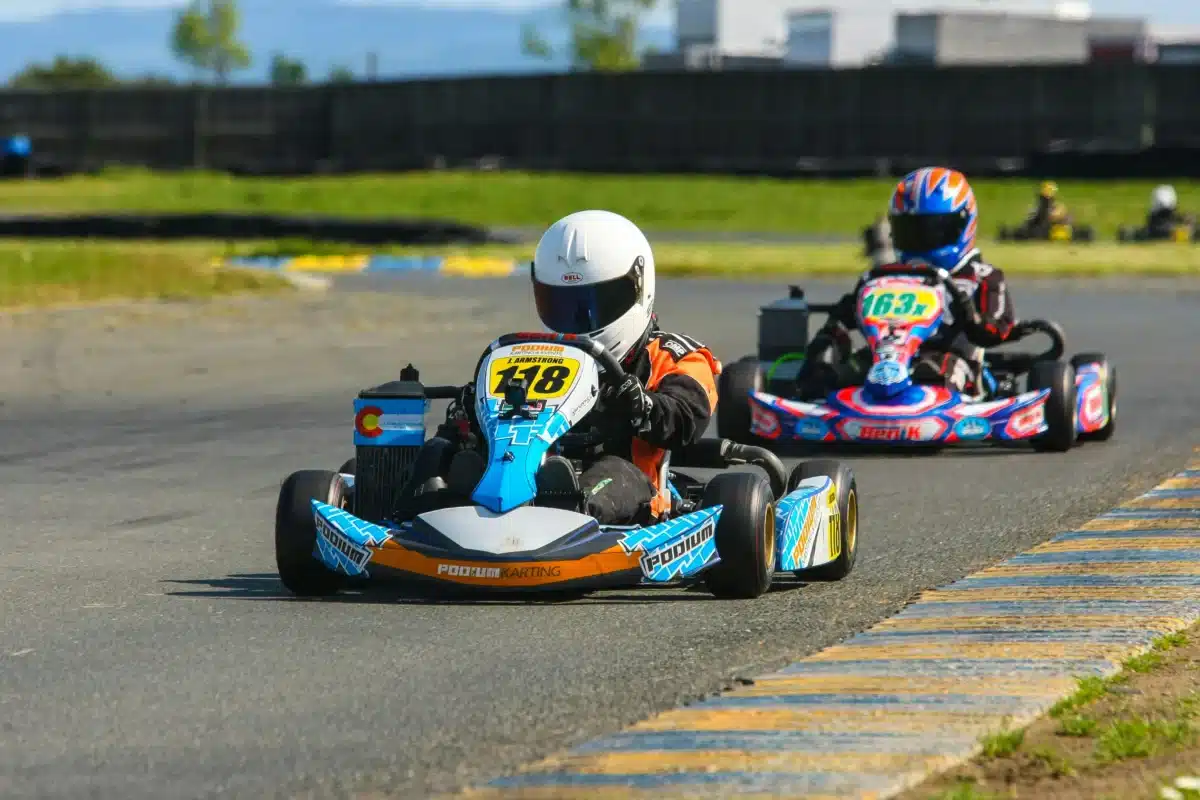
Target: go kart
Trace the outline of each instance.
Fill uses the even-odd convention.
[[[1183,222],[1173,225],[1168,232],[1151,231],[1147,226],[1136,227],[1122,226],[1118,228],[1117,235],[1118,242],[1125,243],[1138,243],[1160,241],[1182,244],[1200,242],[1200,232],[1197,228],[1194,218],[1190,216]]]
[[[590,589],[703,582],[714,595],[725,598],[754,598],[768,590],[776,571],[790,571],[809,579],[839,580],[851,572],[857,553],[858,497],[853,470],[832,460],[812,460],[788,472],[777,456],[764,448],[713,439],[669,456],[663,467],[672,504],[664,519],[645,525],[603,525],[583,512],[583,493],[538,487],[536,477],[547,456],[568,445],[573,453],[603,441],[598,430],[576,430],[597,402],[602,385],[618,386],[625,375],[620,365],[603,347],[583,336],[515,332],[493,341],[480,359],[474,382],[464,386],[424,386],[410,364],[397,380],[361,392],[355,402],[355,456],[338,471],[296,471],[282,484],[277,505],[275,544],[279,575],[289,591],[302,596],[328,595],[366,579],[393,579],[497,590]],[[445,421],[427,441],[424,417],[431,400],[450,400]],[[723,469],[747,463],[763,470],[730,470],[704,480],[676,468]]]
[[[1027,224],[1022,224],[1015,227],[1001,226],[998,232],[998,240],[1003,241],[1017,242],[1030,241],[1073,242],[1094,242],[1095,234],[1094,229],[1087,225],[1076,225],[1070,221],[1060,223],[1052,223],[1047,226],[1031,226]]]
[[[1064,337],[1058,324],[1036,319],[1020,323],[1021,337],[1044,333],[1052,342],[1044,353],[989,352],[985,359],[980,390],[969,397],[942,385],[915,384],[910,366],[922,344],[940,330],[948,309],[954,314],[970,314],[974,307],[945,271],[930,267],[893,264],[868,271],[858,298],[858,320],[867,342],[870,366],[862,385],[833,387],[812,396],[800,396],[797,380],[807,342],[807,311],[828,311],[830,306],[808,305],[796,286],[783,311],[800,330],[789,352],[785,352],[777,319],[767,326],[762,318],[780,316],[780,304],[762,309],[759,352],[728,366],[719,379],[718,435],[738,441],[759,443],[860,444],[937,448],[946,445],[1029,442],[1038,451],[1067,451],[1079,440],[1108,440],[1116,425],[1116,371],[1101,353],[1078,354],[1064,363]],[[1025,376],[1025,391],[1017,389],[1020,377]]]

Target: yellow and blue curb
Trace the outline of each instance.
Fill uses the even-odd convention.
[[[738,797],[881,798],[893,796],[976,755],[984,735],[1028,724],[1076,689],[1079,677],[1115,674],[1124,660],[1147,649],[1155,639],[1200,621],[1200,458],[1150,492],[1005,562],[925,593],[899,613],[860,634],[742,687],[696,704],[664,712],[612,736],[594,740],[466,792],[466,796],[494,798]]]
[[[332,274],[362,274],[424,272],[466,278],[508,277],[523,272],[523,266],[514,259],[458,255],[442,256],[344,255],[303,255],[284,257],[236,257],[221,260],[224,266],[246,269],[264,269],[293,272]]]

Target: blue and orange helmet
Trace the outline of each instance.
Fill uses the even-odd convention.
[[[941,167],[927,167],[910,172],[897,185],[892,196],[889,214],[893,242],[900,262],[923,261],[940,268],[953,270],[974,251],[978,219],[978,210],[974,194],[966,178],[961,172]]]

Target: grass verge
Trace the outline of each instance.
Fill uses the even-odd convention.
[[[438,172],[293,178],[242,178],[203,172],[160,174],[124,168],[93,176],[6,183],[0,197],[0,209],[23,212],[112,211],[248,211],[274,213],[322,213],[356,216],[408,216],[447,218],[480,225],[546,226],[569,211],[601,207],[622,213],[649,230],[691,230],[858,234],[862,227],[884,210],[895,179],[818,180],[690,176],[537,174],[514,172]],[[1142,223],[1153,182],[1061,182],[1059,195],[1080,222],[1095,225],[1102,240],[1113,238],[1118,225]],[[983,218],[982,230],[990,236],[1002,224],[1016,224],[1029,208],[1038,182],[1030,179],[973,180]],[[1200,181],[1174,181],[1183,209],[1200,208]]]
[[[1187,632],[1161,637],[1148,652],[1125,661],[1123,672],[1107,679],[1091,678],[1080,680],[1077,692],[1053,706],[1048,715],[1021,731],[1005,732],[985,738],[978,758],[900,795],[901,800],[970,800],[1053,797],[1057,800],[1168,798],[1196,800],[1200,793],[1200,625]]]
[[[279,276],[260,270],[216,269],[211,258],[220,249],[207,244],[161,245],[142,243],[100,243],[25,241],[0,241],[0,308],[36,307],[119,299],[193,300],[251,292],[286,291],[290,285]]]
[[[983,243],[984,255],[1008,274],[1047,277],[1114,277],[1130,275],[1169,276],[1194,275],[1200,277],[1200,246],[1165,244],[1137,246],[1097,243],[1087,245]],[[654,246],[656,263],[660,273],[682,276],[704,276],[725,277],[807,275],[847,276],[860,273],[865,265],[858,246],[850,244],[803,244],[667,243]],[[402,255],[468,255],[509,258],[524,262],[532,258],[533,244],[472,247],[392,247],[379,251]],[[247,255],[349,254],[368,250],[326,243],[276,242],[235,244],[230,252]]]
[[[117,299],[199,299],[238,293],[280,291],[289,288],[287,281],[267,270],[214,268],[213,261],[227,255],[321,253],[354,253],[356,248],[291,242],[240,243],[198,242],[180,243],[23,240],[0,240],[0,308],[56,305]],[[857,248],[851,245],[751,245],[718,243],[710,244],[668,244],[655,248],[659,270],[664,275],[739,278],[834,277],[850,279],[864,268]],[[1169,245],[1129,248],[1098,244],[1088,246],[1000,244],[986,248],[988,257],[1015,277],[1107,277],[1141,275],[1173,276],[1200,275],[1200,249]],[[472,248],[406,247],[387,248],[386,252],[405,255],[460,255],[497,256],[522,261],[531,258],[531,245]]]

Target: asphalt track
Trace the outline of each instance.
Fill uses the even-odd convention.
[[[1200,436],[1200,294],[1193,284],[1021,284],[1014,290],[1021,315],[1050,315],[1066,325],[1071,350],[1106,350],[1121,371],[1121,424],[1115,440],[1059,455],[989,451],[914,458],[854,457],[863,500],[859,567],[843,584],[787,585],[756,601],[716,602],[701,592],[607,592],[570,602],[432,602],[384,594],[315,604],[287,599],[275,578],[270,528],[278,484],[294,468],[337,465],[350,451],[349,397],[358,386],[387,378],[412,359],[432,382],[455,379],[495,333],[531,326],[523,279],[464,281],[408,275],[348,279],[330,296],[213,306],[127,307],[0,319],[0,503],[5,519],[0,548],[0,796],[83,798],[425,796],[506,773],[524,762],[627,724],[832,644],[897,610],[913,594],[1014,554],[1153,485],[1185,464]],[[774,285],[664,280],[659,291],[662,323],[704,340],[728,361],[752,348],[755,307],[779,293]],[[841,287],[813,284],[811,295],[828,299]]]

